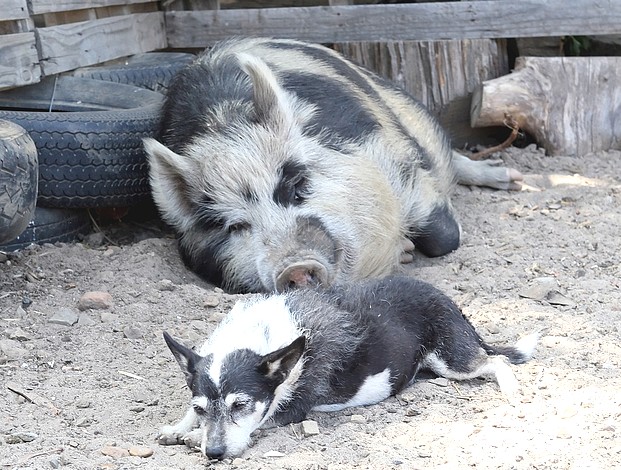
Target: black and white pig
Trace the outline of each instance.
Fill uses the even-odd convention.
[[[486,343],[451,299],[427,283],[403,276],[394,276],[328,289],[297,289],[280,294],[256,295],[238,302],[197,353],[165,334],[166,341],[184,373],[192,396],[186,416],[177,423],[163,428],[158,440],[162,444],[198,445],[206,456],[219,459],[238,455],[249,445],[253,431],[267,424],[282,425],[302,421],[310,411],[337,411],[345,408],[373,404],[397,393],[412,383],[420,369],[429,369],[441,376],[458,380],[486,377],[495,379],[508,399],[517,399],[519,386],[509,363],[523,363],[531,357],[537,342],[537,334],[526,336],[512,346],[493,346]]]
[[[180,233],[180,253],[188,266],[209,281],[231,292],[282,291],[290,287],[336,284],[389,274],[410,258],[414,246],[426,256],[440,256],[458,248],[461,232],[449,196],[455,182],[513,189],[521,177],[519,172],[484,162],[476,162],[452,152],[448,140],[436,121],[419,103],[392,84],[325,47],[296,41],[261,38],[238,38],[219,43],[180,72],[170,86],[162,114],[160,141],[145,138],[153,197],[165,220]]]

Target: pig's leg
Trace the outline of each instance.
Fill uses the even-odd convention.
[[[495,160],[472,160],[465,156],[453,150],[453,158],[454,166],[458,182],[463,185],[484,186],[504,190],[517,190],[521,189],[522,174],[518,171],[514,169],[501,166],[503,161]]]
[[[457,249],[460,242],[461,228],[454,215],[452,207],[446,203],[435,207],[429,216],[425,225],[418,228],[417,233],[421,234],[412,239],[416,249],[420,251],[425,255],[431,257],[441,256]]]

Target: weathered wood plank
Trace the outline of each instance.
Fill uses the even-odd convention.
[[[29,15],[26,3],[26,0],[2,0],[2,5],[0,9],[0,21],[8,20],[21,19],[28,18]]]
[[[0,89],[15,87],[30,84],[36,83],[40,80],[41,74],[35,40],[35,36],[34,32],[27,32],[22,33],[0,36],[0,66]]]
[[[363,5],[230,10],[172,11],[166,13],[167,34],[170,47],[203,47],[225,37],[235,34],[294,38],[322,43],[360,41],[470,39],[544,36],[613,34],[621,31],[621,0],[569,0],[527,1],[489,0],[474,1],[381,5]]]
[[[70,0],[28,0],[32,14],[40,14],[84,9],[89,8],[107,7],[117,5],[126,5],[152,2],[155,0]]]
[[[91,65],[133,54],[165,48],[166,44],[162,11],[113,17],[36,29],[37,37],[41,52],[40,61],[44,76],[74,69],[78,67]]]

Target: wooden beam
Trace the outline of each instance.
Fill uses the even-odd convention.
[[[0,66],[0,89],[9,88],[36,83],[40,81],[41,74],[35,41],[35,36],[34,32],[26,32],[22,33],[0,36]]]
[[[144,3],[149,3],[155,1],[153,0],[75,0],[28,0],[30,10],[32,15],[65,11],[69,11],[90,8],[107,7],[117,5],[124,5]]]
[[[237,34],[299,39],[323,43],[361,41],[420,40],[499,38],[545,36],[617,34],[621,32],[621,0],[526,0],[517,2],[505,0],[489,0],[381,5],[320,6],[312,7],[208,10],[196,11],[172,11],[165,13],[169,47],[204,47],[218,40]]]
[[[36,29],[37,38],[40,49],[40,63],[45,76],[138,53],[146,52],[166,47],[166,42],[162,12],[152,12],[113,17]]]

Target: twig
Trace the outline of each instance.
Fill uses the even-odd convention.
[[[515,140],[519,134],[520,130],[518,124],[509,114],[505,114],[505,118],[504,122],[505,126],[513,130],[512,131],[508,138],[500,144],[475,153],[469,153],[468,157],[473,160],[480,160],[485,158],[492,154],[505,149],[509,147]]]
[[[121,375],[140,380],[146,380],[146,378],[124,371],[120,370],[117,372]]]
[[[103,234],[104,238],[104,239],[108,241],[110,245],[114,246],[118,246],[118,244],[116,243],[107,236],[99,226],[95,220],[90,210],[87,210],[90,219],[96,230]]]
[[[23,397],[27,400],[39,406],[44,406],[50,409],[54,415],[58,415],[60,411],[51,401],[36,393],[31,391],[29,391],[24,388],[13,382],[6,383],[6,387],[13,392]]]
[[[18,465],[21,465],[25,463],[29,460],[38,457],[54,454],[59,454],[63,452],[64,448],[60,447],[60,448],[51,449],[46,451],[41,451],[26,455],[19,460]]]

